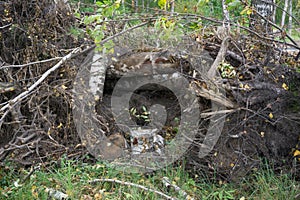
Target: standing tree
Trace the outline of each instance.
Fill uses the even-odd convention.
[[[228,7],[225,0],[222,0],[222,8],[224,20],[226,24],[229,23],[230,19],[229,14]]]
[[[289,0],[289,12],[288,10],[289,18],[288,25],[289,35],[291,35],[292,27],[292,13],[293,15],[292,10],[292,0]]]
[[[284,6],[282,14],[281,23],[281,27],[283,28],[285,24],[286,15],[288,8],[289,0],[285,0],[284,2]]]
[[[253,12],[251,22],[251,26],[255,28],[257,31],[261,31],[265,33],[269,33],[272,32],[272,28],[269,22],[273,20],[274,6],[273,0],[253,0],[252,3],[253,8],[254,6],[255,12]]]

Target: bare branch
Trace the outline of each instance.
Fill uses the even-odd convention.
[[[40,64],[42,63],[58,60],[63,58],[61,57],[56,57],[54,58],[49,59],[38,61],[37,61],[25,64],[19,65],[8,65],[4,66],[6,65],[0,67],[0,69],[11,68],[20,68],[36,64]]]
[[[220,64],[224,59],[228,48],[229,44],[230,37],[228,36],[224,38],[222,42],[221,47],[216,58],[208,72],[207,76],[209,77],[207,78],[211,78],[215,77],[217,69]]]
[[[12,23],[5,25],[1,27],[0,28],[1,29],[7,28],[8,27],[12,25]]]
[[[90,183],[105,182],[118,183],[122,185],[126,185],[136,187],[142,189],[146,191],[153,192],[167,199],[172,200],[176,200],[176,198],[169,196],[159,191],[149,188],[146,187],[141,185],[129,182],[122,181],[113,179],[107,179],[104,178],[100,179],[95,179],[91,181],[88,182]]]
[[[121,35],[137,28],[147,25],[151,20],[146,22],[145,22],[132,27],[128,29],[122,31],[103,40],[100,42],[101,45],[107,42],[108,41],[109,41],[115,38],[116,37],[120,36]]]
[[[8,104],[7,104],[0,109],[2,112],[10,107],[11,104],[13,106],[16,102],[21,100],[24,98],[31,92],[41,83],[50,75],[50,73],[54,71],[58,68],[64,63],[71,58],[73,54],[75,54],[80,51],[80,48],[76,47],[72,52],[65,56],[54,66],[48,70],[32,85],[27,90],[23,92],[13,99],[8,102]]]

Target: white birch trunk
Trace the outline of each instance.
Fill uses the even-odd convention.
[[[146,11],[148,12],[149,11],[150,1],[151,0],[147,0]]]
[[[291,35],[292,29],[292,0],[289,0],[289,13],[288,11],[289,16],[288,27],[289,35]]]
[[[230,20],[229,13],[227,7],[226,0],[222,0],[222,8],[224,20],[225,24],[228,25],[228,23]]]
[[[173,15],[175,7],[175,0],[171,0],[170,4],[171,8],[171,15]]]
[[[138,10],[138,0],[135,0],[135,12],[139,11]]]
[[[285,24],[286,15],[288,6],[289,0],[285,0],[284,6],[282,14],[281,22],[281,26],[282,28]]]
[[[272,22],[276,24],[276,13],[277,9],[276,4],[276,0],[273,0],[274,7],[273,5],[274,10],[273,11]]]

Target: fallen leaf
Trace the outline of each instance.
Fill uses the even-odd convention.
[[[299,150],[295,150],[293,154],[294,158],[295,157],[300,155],[300,151]]]
[[[284,84],[283,82],[282,87],[284,90],[288,90],[289,88],[285,82]]]
[[[274,117],[272,113],[270,113],[269,116],[270,119],[274,119],[272,118]]]

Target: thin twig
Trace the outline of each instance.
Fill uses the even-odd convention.
[[[116,37],[117,37],[125,33],[140,27],[147,25],[151,20],[148,21],[140,24],[139,24],[128,29],[122,31],[116,34],[106,38],[107,39],[103,39],[100,43],[100,45],[102,45],[108,41],[109,41],[115,38]]]
[[[174,184],[170,181],[168,177],[164,177],[163,176],[162,181],[167,188],[172,187],[176,190],[175,191],[182,195],[186,200],[191,199],[189,200],[194,200],[194,198],[190,197],[185,191],[178,186]]]
[[[271,21],[269,20],[258,12],[259,11],[255,10],[257,15],[258,15],[264,20],[277,29],[283,33],[287,34],[286,35],[286,36],[292,43],[298,47],[297,49],[299,49],[299,47],[298,45],[289,34],[286,33],[286,31],[281,28],[277,25]]]
[[[299,25],[300,25],[300,21],[295,17],[292,15],[291,15],[281,7],[279,6],[275,3],[263,0],[259,0],[267,4],[269,4],[278,8],[283,12],[284,12],[288,15],[286,16],[292,16],[293,20]]]
[[[49,59],[39,61],[31,62],[26,64],[16,65],[8,65],[0,67],[0,69],[11,68],[20,68],[25,67],[30,65],[39,64],[43,63],[57,60],[62,59],[62,57],[57,57]]]
[[[149,20],[149,21],[139,24],[128,29],[122,31],[116,34],[111,36],[104,39],[100,42],[100,45],[102,45],[111,40],[123,34],[135,29],[143,26],[148,24],[150,21],[154,21],[153,20]],[[94,44],[92,45],[79,53],[79,54],[75,54],[70,58],[72,58],[79,55],[80,54],[84,53],[94,49],[96,46],[96,44]]]
[[[105,182],[118,183],[122,185],[126,185],[136,187],[144,190],[147,191],[153,192],[167,199],[172,200],[176,200],[176,198],[169,196],[159,191],[149,188],[146,187],[141,185],[129,182],[122,181],[113,179],[107,179],[104,178],[100,179],[95,179],[91,181],[88,182],[90,183]]]
[[[279,41],[269,37],[266,37],[254,31],[249,28],[238,24],[233,22],[230,22],[231,27],[232,26],[235,26],[244,30],[252,34],[253,34],[259,38],[265,40],[278,43],[280,44],[284,44],[288,46],[293,47],[299,50],[300,50],[300,47],[297,45],[281,41]],[[206,17],[201,15],[194,14],[178,13],[177,14],[177,15],[181,15],[185,17],[186,18],[191,17],[195,19],[202,18],[200,19],[205,20],[213,22],[219,24],[223,25],[223,21],[218,20],[213,18]]]
[[[213,115],[222,114],[226,114],[238,111],[241,109],[239,108],[235,109],[223,110],[208,112],[205,112],[200,114],[201,118],[205,118]]]
[[[0,28],[1,29],[7,28],[8,27],[12,25],[12,23],[5,25],[1,27]]]
[[[63,57],[58,63],[48,70],[32,85],[27,90],[23,92],[13,99],[8,102],[8,104],[7,104],[0,109],[1,113],[2,112],[10,107],[10,104],[13,108],[13,106],[16,102],[21,100],[24,98],[31,92],[41,83],[50,75],[50,73],[54,71],[58,68],[64,63],[71,58],[72,55],[75,54],[80,51],[80,48],[75,48],[72,52]]]

